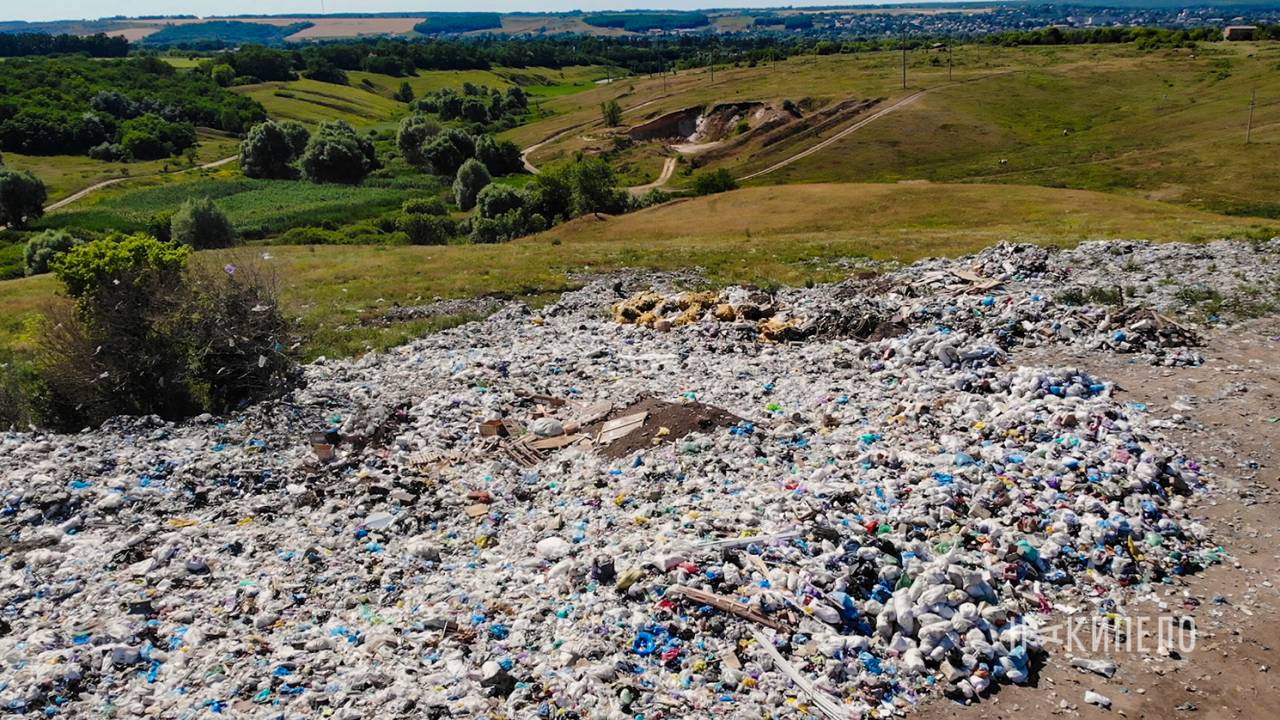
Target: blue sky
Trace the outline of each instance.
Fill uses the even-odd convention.
[[[240,14],[272,14],[333,12],[442,11],[477,11],[486,10],[508,12],[627,9],[639,7],[648,8],[695,9],[702,7],[774,7],[790,4],[800,6],[837,5],[846,6],[857,4],[856,0],[800,0],[790,3],[785,0],[153,0],[49,0],[40,3],[26,0],[5,0],[0,6],[0,20],[45,20],[95,18],[118,15],[132,16],[189,14],[202,16]],[[871,0],[866,4],[897,4],[892,0]]]

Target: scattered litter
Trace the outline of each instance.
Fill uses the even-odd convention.
[[[1168,273],[1233,292],[1229,274],[1274,277],[1277,242],[1177,246],[1093,242],[1071,251],[1004,245],[961,260],[935,260],[830,286],[772,292],[742,288],[682,297],[664,287],[619,308],[619,279],[595,280],[534,315],[520,304],[384,353],[309,364],[299,390],[228,416],[173,424],[154,418],[120,418],[73,435],[0,433],[0,517],[3,524],[0,706],[5,712],[90,717],[200,717],[217,714],[358,717],[854,717],[896,715],[934,694],[977,701],[998,684],[1028,684],[1048,647],[1037,631],[1067,613],[1122,614],[1135,597],[1230,558],[1196,516],[1206,470],[1161,434],[1167,408],[1122,402],[1113,383],[1082,368],[1019,365],[1016,351],[1041,344],[1066,344],[1083,351],[1126,352],[1166,365],[1193,364],[1196,321],[1158,278]],[[1154,287],[1116,305],[1067,302],[1057,290],[1147,281]],[[663,276],[644,275],[640,284],[663,287]]]

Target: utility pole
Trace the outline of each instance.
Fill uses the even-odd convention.
[[[1252,123],[1256,101],[1256,88],[1254,88],[1251,94],[1251,99],[1249,108],[1248,121],[1246,135],[1246,144],[1250,144],[1251,140],[1251,135]]]
[[[903,89],[907,89],[907,59],[906,36],[906,32],[904,28],[901,33],[902,68],[902,85]]]

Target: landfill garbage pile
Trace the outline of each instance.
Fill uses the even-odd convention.
[[[625,294],[602,280],[537,313],[513,304],[492,316],[380,354],[307,366],[305,387],[230,418],[201,417],[176,425],[149,418],[121,418],[83,434],[0,434],[4,537],[0,567],[0,705],[6,712],[76,717],[309,717],[850,718],[897,713],[933,694],[979,699],[996,683],[1026,683],[1043,651],[1036,619],[1062,605],[1120,612],[1129,594],[1224,559],[1209,530],[1188,516],[1205,479],[1199,466],[1159,436],[1160,418],[1112,398],[1112,384],[1074,368],[1019,367],[999,353],[972,357],[965,343],[937,323],[878,340],[811,335],[802,342],[770,343],[702,319],[665,332],[608,316]],[[806,310],[843,302],[844,286],[780,293],[783,306]],[[1223,258],[1254,251],[1215,243]],[[989,252],[960,263],[996,262]]]
[[[894,273],[845,281],[833,293],[789,290],[774,294],[734,287],[721,292],[681,292],[664,294],[647,289],[613,306],[615,321],[666,330],[705,321],[723,322],[728,332],[773,342],[796,341],[811,337],[853,337],[876,342],[910,333],[914,336],[913,352],[932,352],[949,362],[979,361],[1012,349],[1064,344],[1095,350],[1141,354],[1152,364],[1173,366],[1202,364],[1199,335],[1187,322],[1221,321],[1220,311],[1271,312],[1280,281],[1275,268],[1280,240],[1255,245],[1225,241],[1208,245],[1129,243],[1088,243],[1068,252],[1034,245],[998,245],[967,259],[924,261]],[[894,353],[895,342],[868,351]]]

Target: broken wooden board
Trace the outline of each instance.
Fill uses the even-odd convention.
[[[596,439],[597,444],[608,444],[628,435],[639,429],[647,418],[649,412],[643,412],[626,416],[606,422],[602,427]]]
[[[783,630],[786,626],[775,619],[762,615],[743,603],[711,593],[682,586],[669,587],[666,593],[666,597],[685,597],[696,602],[702,603],[776,630]]]

